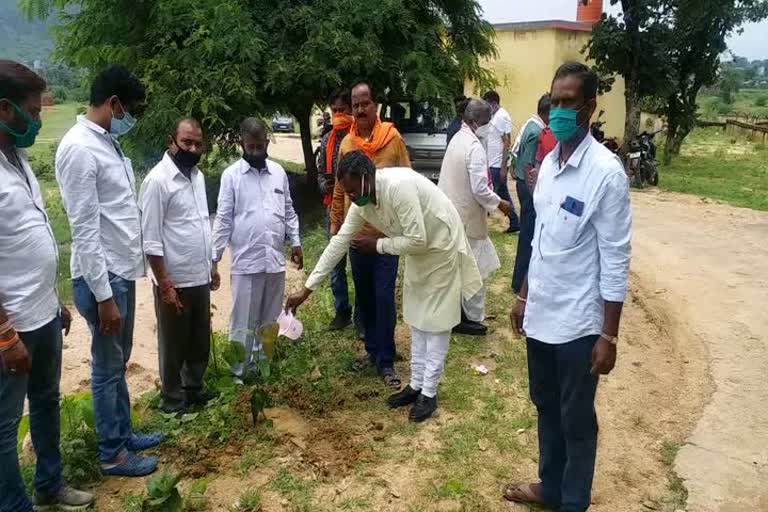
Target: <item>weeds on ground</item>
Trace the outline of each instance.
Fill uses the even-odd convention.
[[[280,468],[275,475],[270,483],[270,487],[277,492],[290,501],[292,510],[296,512],[309,512],[312,508],[312,500],[314,492],[314,484],[292,473],[287,468]]]
[[[262,498],[260,492],[255,489],[249,489],[242,493],[233,508],[233,512],[259,512],[262,507]]]

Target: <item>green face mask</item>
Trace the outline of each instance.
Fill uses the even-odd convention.
[[[42,125],[41,121],[33,119],[16,104],[11,101],[6,99],[14,108],[16,112],[24,121],[26,125],[26,130],[22,133],[18,132],[0,121],[0,128],[7,132],[11,136],[13,145],[18,148],[24,149],[30,147],[34,144],[35,140],[41,129]]]
[[[362,207],[368,205],[370,201],[370,186],[368,193],[362,194],[365,186],[364,175],[361,178],[361,195],[356,198],[354,202],[357,206]]]

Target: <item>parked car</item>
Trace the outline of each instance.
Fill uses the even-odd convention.
[[[400,101],[402,102],[383,103],[380,108],[380,116],[384,119],[394,123],[403,137],[406,144],[413,169],[433,181],[438,181],[441,167],[445,152],[447,137],[446,131],[448,124],[447,120],[441,118],[439,111],[427,101]]]
[[[277,133],[281,132],[290,133],[294,133],[294,121],[293,117],[285,115],[279,114],[272,117],[272,128],[273,132]]]

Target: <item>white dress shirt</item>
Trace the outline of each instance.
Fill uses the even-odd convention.
[[[142,214],[143,247],[146,256],[162,256],[169,277],[177,288],[186,288],[207,285],[210,281],[210,275],[212,255],[210,224],[204,176],[196,167],[192,169],[189,179],[182,173],[167,152],[159,164],[155,166],[146,177],[141,187],[139,202]],[[150,277],[157,286],[157,281],[150,269]]]
[[[143,276],[145,271],[142,250],[140,213],[137,201],[134,173],[130,159],[125,157],[118,142],[104,129],[83,116],[78,116],[76,124],[67,132],[59,145],[56,155],[56,176],[61,189],[63,203],[67,213],[72,233],[71,275],[73,279],[83,276],[98,303],[112,297],[108,271],[130,282]]]
[[[490,123],[490,129],[486,141],[486,148],[490,167],[495,168],[500,168],[501,166],[504,148],[503,136],[511,134],[512,128],[512,120],[510,114],[501,106],[493,116]]]
[[[255,170],[241,158],[222,173],[218,204],[218,208],[213,231],[214,262],[220,260],[228,243],[231,247],[232,260],[231,274],[279,273],[285,271],[285,245],[288,240],[293,247],[300,247],[299,220],[293,207],[287,175],[280,164],[267,159],[267,169]]]
[[[631,212],[628,180],[620,159],[588,134],[563,167],[559,166],[560,145],[556,147],[543,161],[534,193],[534,202],[537,215],[528,280],[528,296],[524,327],[528,337],[547,343],[558,344],[601,333],[604,319],[604,302],[623,302],[626,295],[631,252]],[[583,211],[578,215],[578,207],[569,206],[570,198],[582,203]]]
[[[363,207],[352,205],[338,234],[332,238],[305,284],[306,288],[315,290],[347,252],[352,240],[367,222],[387,236],[377,240],[377,252],[381,254],[404,256],[405,268],[403,279],[403,316],[406,323],[424,332],[441,333],[450,330],[460,322],[461,298],[469,299],[481,289],[482,281],[464,230],[462,220],[450,199],[428,179],[409,168],[388,168],[376,171],[375,180],[376,204],[370,203]]]
[[[0,152],[0,302],[16,331],[27,332],[35,330],[49,323],[58,314],[59,306],[56,290],[58,251],[54,235],[50,227],[39,185],[29,165],[24,150],[16,150],[17,161],[11,162],[1,150]],[[19,163],[24,170],[18,168]]]

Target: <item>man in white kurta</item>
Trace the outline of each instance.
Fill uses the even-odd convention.
[[[477,134],[487,131],[492,114],[491,106],[483,100],[472,99],[467,106],[460,131],[454,136],[448,147],[442,164],[438,186],[452,201],[460,216],[470,245],[483,281],[482,289],[474,297],[463,301],[462,307],[463,313],[462,322],[454,328],[454,332],[471,335],[486,335],[487,327],[482,323],[485,317],[486,281],[491,274],[500,267],[500,262],[488,232],[488,214],[498,209],[508,215],[511,207],[509,202],[502,199],[491,190],[488,181],[488,162],[485,150]]]
[[[458,212],[446,195],[429,180],[407,168],[390,168],[378,173],[371,161],[359,150],[344,155],[338,166],[338,178],[353,204],[338,234],[332,238],[305,285],[305,289],[289,298],[285,308],[295,310],[319,285],[346,253],[360,229],[367,222],[383,233],[385,238],[360,240],[353,245],[360,251],[403,256],[405,261],[403,285],[403,314],[405,322],[412,326],[411,382],[404,390],[390,397],[387,403],[393,408],[414,404],[409,416],[412,421],[423,421],[432,415],[437,407],[437,387],[443,371],[451,329],[460,322],[461,299],[473,297],[483,284]]]
[[[232,304],[229,340],[244,346],[245,360],[232,366],[233,374],[242,378],[251,365],[264,357],[258,335],[260,328],[275,321],[280,313],[284,294],[285,278],[285,257],[284,252],[286,241],[290,243],[293,251],[292,259],[300,268],[304,265],[299,236],[299,220],[292,203],[287,175],[281,165],[267,158],[268,141],[266,128],[261,120],[249,117],[241,125],[243,157],[226,169],[222,175],[217,212],[213,232],[213,279],[219,279],[217,265],[229,243],[232,260],[231,268]]]

